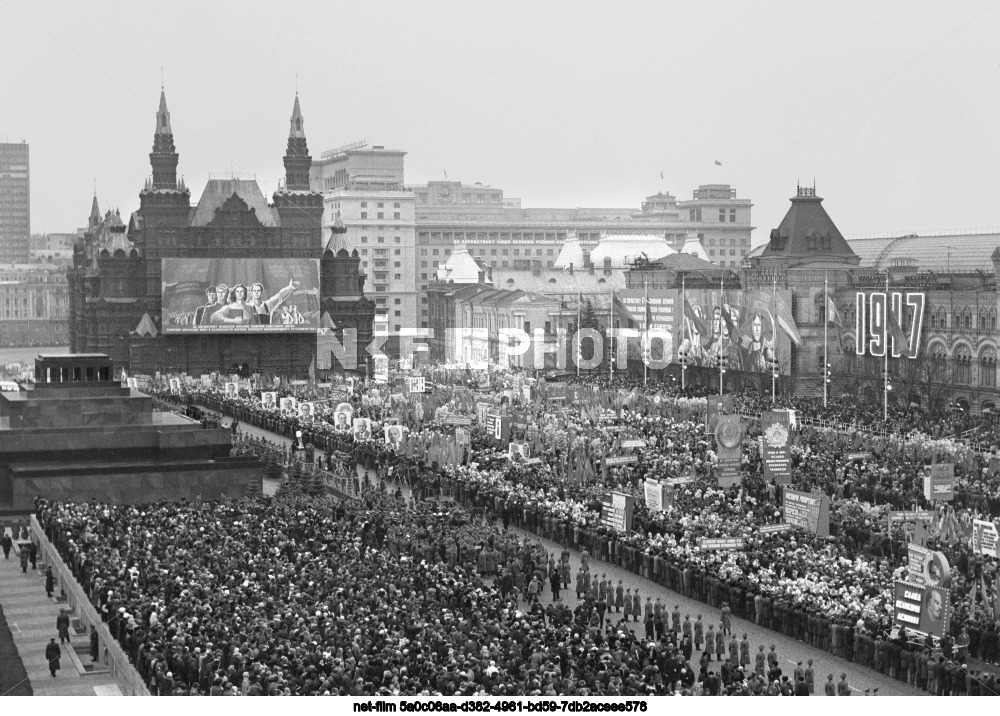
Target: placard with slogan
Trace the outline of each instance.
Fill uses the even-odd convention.
[[[742,479],[741,470],[742,445],[743,433],[742,420],[739,415],[725,415],[719,417],[716,425],[715,434],[717,446],[718,466],[718,483],[720,487],[725,488],[740,484]]]
[[[954,497],[954,464],[948,463],[938,463],[929,466],[929,471],[924,477],[924,497],[929,501],[951,502]]]
[[[1000,536],[995,524],[992,522],[981,520],[973,520],[973,540],[972,544],[974,553],[989,556],[995,558],[1000,558]]]
[[[783,495],[782,511],[783,515],[783,521],[796,527],[800,527],[823,537],[829,536],[829,520],[830,500],[826,495],[819,493],[809,493],[796,491],[785,488]]]
[[[762,449],[762,459],[767,483],[773,480],[778,484],[783,485],[791,483],[791,464],[789,415],[787,411],[769,411],[762,414],[760,419],[762,435],[761,441]]]
[[[734,413],[735,400],[733,395],[725,395],[719,396],[709,395],[707,399],[706,424],[706,433],[715,435],[716,426],[720,416]]]
[[[408,378],[409,388],[409,393],[424,393],[426,389],[425,382],[425,377],[421,376]]]
[[[699,549],[704,551],[713,550],[743,550],[745,545],[743,538],[698,538],[698,545]]]
[[[664,484],[654,478],[646,477],[644,483],[644,491],[645,501],[647,509],[653,512],[661,512],[664,508],[665,498],[664,493],[667,488]]]
[[[947,633],[950,621],[950,590],[945,588],[925,585],[914,582],[894,581],[893,621],[899,627],[925,635],[940,637]]]
[[[641,439],[630,439],[622,441],[622,449],[645,448],[645,440]]]
[[[637,457],[634,455],[628,455],[626,456],[614,456],[605,458],[604,462],[609,467],[617,466],[627,464],[631,464],[637,462]]]
[[[770,534],[784,532],[791,529],[792,525],[785,523],[776,523],[778,524],[764,525],[759,528],[759,534]]]
[[[625,493],[613,492],[605,494],[602,501],[601,524],[607,528],[626,533],[631,531],[634,507],[634,497]]]

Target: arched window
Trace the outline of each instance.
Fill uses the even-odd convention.
[[[937,322],[936,318],[936,314],[932,312],[929,317],[929,326],[932,330],[937,328],[936,324]]]
[[[972,314],[970,309],[966,308],[964,315],[964,327],[966,331],[972,330]]]
[[[972,357],[970,348],[965,345],[961,345],[955,350],[954,367],[954,382],[965,385],[971,383],[971,369]]]
[[[821,324],[825,322],[827,313],[826,296],[826,292],[819,292],[815,298],[815,306],[817,322]]]
[[[980,359],[979,372],[980,370],[979,382],[982,387],[988,387],[992,388],[996,387],[996,352],[993,347],[987,346],[980,352]]]

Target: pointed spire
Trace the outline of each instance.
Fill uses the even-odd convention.
[[[289,138],[305,138],[304,127],[304,121],[301,112],[298,95],[296,92],[290,124]]]
[[[312,159],[309,153],[304,130],[304,122],[300,107],[298,95],[296,93],[290,124],[290,128],[284,160],[284,165],[286,170],[284,191],[308,191],[310,187],[309,173]]]
[[[177,176],[176,172],[178,157],[174,144],[169,113],[166,102],[165,91],[161,88],[159,108],[156,114],[156,126],[152,153],[149,155],[152,169],[152,186],[154,190],[166,189],[171,190],[177,189]]]
[[[100,224],[101,220],[101,215],[95,189],[95,193],[92,202],[92,206],[89,218],[89,227],[93,228]]]
[[[155,134],[160,135],[160,134],[171,135],[172,131],[170,125],[170,117],[165,96],[165,91],[161,86],[161,93],[158,112],[157,110],[157,124]]]

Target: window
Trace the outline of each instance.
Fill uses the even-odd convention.
[[[377,243],[382,244],[384,243],[384,237],[378,237],[377,239]]]
[[[427,274],[425,273],[421,273],[421,280],[427,280]]]
[[[399,298],[395,298],[394,301],[394,305],[401,305],[401,299]]]
[[[490,250],[490,255],[492,256],[496,256],[497,254],[497,249],[493,248],[491,249]]]
[[[719,211],[719,221],[721,222],[725,222],[726,220],[726,213],[725,209],[720,208]]]
[[[396,324],[394,327],[394,329],[397,333],[398,332],[401,330],[401,326],[400,324]]]
[[[980,359],[980,385],[985,387],[996,388],[996,351],[991,347],[986,347],[983,352]]]
[[[436,248],[432,250],[432,255],[437,256],[439,255],[439,249],[436,249]]]
[[[730,249],[730,253],[729,251],[730,256],[735,256],[736,252],[735,249]]]
[[[394,267],[396,268],[400,268],[401,266],[401,262],[397,261],[394,262]]]
[[[360,250],[360,254],[363,255],[367,255],[368,250],[366,249],[368,248],[364,248]]]
[[[401,255],[401,250],[399,249],[394,249],[393,252],[394,255]]]
[[[367,236],[364,236],[360,237],[360,241],[363,245],[364,244],[368,242],[368,238]]]
[[[422,256],[426,256],[427,254],[427,250],[428,249],[425,248],[421,249],[421,254]]]
[[[729,219],[731,223],[735,223],[736,221],[736,209],[732,207],[729,211]]]
[[[954,362],[954,379],[956,383],[963,384],[969,384],[971,381],[971,352],[969,348],[963,345],[956,350]]]
[[[427,266],[427,261],[421,261],[420,264],[421,268],[426,268]]]
[[[715,256],[715,250],[713,249],[709,249],[708,252],[709,256]]]
[[[381,209],[384,208],[384,203],[382,202],[378,202],[377,204],[377,208]]]
[[[397,273],[395,274],[394,275],[394,280],[400,280],[401,278],[401,274]]]
[[[508,268],[508,261],[502,261],[501,264],[502,268]]]
[[[547,249],[546,254],[546,255],[551,256],[555,255],[554,254],[554,250],[552,249]],[[552,265],[551,262],[549,263],[550,267]]]
[[[361,208],[367,208],[367,203],[366,201],[362,201],[360,204]]]
[[[396,211],[396,213],[395,211],[393,217],[395,220],[399,220],[401,217],[400,212]]]
[[[363,261],[362,263],[362,267],[366,267],[368,266],[368,262],[367,261]]]
[[[396,236],[395,238],[394,236],[394,243],[399,244],[401,243],[401,241],[400,237]]]
[[[365,211],[361,212],[361,217],[359,218],[363,219],[363,220],[368,218],[367,212],[363,212]]]

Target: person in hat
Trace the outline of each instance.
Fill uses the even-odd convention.
[[[614,605],[617,613],[621,613],[624,605],[624,594],[623,581],[620,579],[615,589],[615,594]]]
[[[70,641],[69,627],[70,625],[70,618],[64,609],[60,609],[56,621],[57,632],[60,639],[60,643],[62,644]]]
[[[52,677],[56,678],[56,673],[60,668],[61,649],[53,637],[50,641],[45,650],[45,657],[48,663],[49,669]]]

